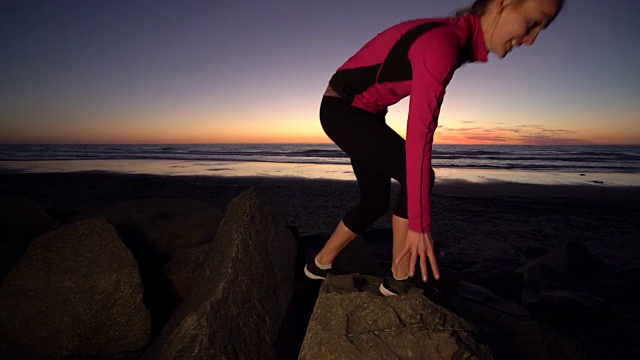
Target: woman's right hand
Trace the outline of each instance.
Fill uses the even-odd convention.
[[[423,277],[422,279],[424,283],[428,280],[427,263],[427,256],[436,281],[440,276],[439,270],[437,264],[433,240],[429,232],[425,233],[416,232],[409,229],[407,234],[406,245],[402,251],[395,260],[396,265],[399,264],[402,259],[407,253],[411,253],[410,266],[410,276],[413,277],[417,258],[420,257],[420,264],[421,270]]]

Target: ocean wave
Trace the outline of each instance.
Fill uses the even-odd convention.
[[[350,164],[349,156],[333,144],[313,145],[294,144],[210,145],[195,145],[191,144],[179,145],[148,145],[132,144],[130,145],[0,145],[0,161],[71,160],[150,160],[207,161],[267,162],[305,164]],[[464,145],[434,145],[432,159],[433,167],[443,167],[477,169],[496,169],[550,171],[640,173],[640,146],[526,146]]]

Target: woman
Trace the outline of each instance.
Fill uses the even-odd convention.
[[[459,12],[456,17],[412,20],[394,26],[377,35],[341,66],[332,77],[323,98],[320,111],[321,123],[327,135],[344,151],[349,155],[360,190],[361,202],[346,214],[320,252],[305,268],[305,274],[312,279],[324,279],[330,270],[332,261],[344,247],[387,211],[390,197],[390,180],[395,179],[401,186],[392,215],[393,247],[392,277],[386,277],[379,290],[386,295],[395,295],[407,292],[419,257],[422,281],[427,281],[427,258],[435,279],[440,278],[431,233],[430,195],[435,177],[431,165],[432,142],[445,89],[457,68],[468,62],[486,62],[488,53],[492,52],[501,58],[520,45],[532,45],[539,33],[551,23],[562,9],[565,0],[476,0],[470,7]],[[410,95],[406,141],[384,123],[387,107]]]

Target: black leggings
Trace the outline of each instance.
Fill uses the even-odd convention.
[[[402,186],[397,196],[393,214],[404,219],[408,219],[406,181],[406,167],[405,140],[386,124],[384,116],[380,116],[352,106],[342,99],[337,97],[323,96],[320,111],[320,118],[323,129],[330,139],[350,157],[352,166],[360,189],[360,203],[348,211],[342,220],[346,227],[356,234],[361,234],[389,209],[391,179],[395,179]],[[436,176],[431,168],[431,185],[432,187]]]

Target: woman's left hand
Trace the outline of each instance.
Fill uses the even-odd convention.
[[[410,269],[410,275],[412,278],[414,274],[417,257],[420,257],[420,263],[423,283],[428,280],[427,266],[426,261],[428,256],[432,271],[436,280],[438,280],[440,276],[439,270],[437,265],[433,239],[430,233],[421,233],[413,231],[409,229],[407,234],[406,245],[402,251],[395,260],[395,264],[399,264],[402,259],[407,253],[411,252]]]

